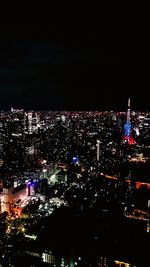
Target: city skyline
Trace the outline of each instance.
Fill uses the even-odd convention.
[[[102,18],[101,14],[104,10],[99,10],[99,19],[95,14],[93,20],[88,13],[88,20],[81,23],[77,16],[73,21],[55,18],[52,23],[35,23],[1,24],[0,47],[0,220],[0,266],[35,266],[70,267],[116,267],[120,266],[131,267],[147,266],[149,259],[150,215],[150,110],[147,80],[148,75],[144,70],[144,64],[140,64],[142,71],[131,65],[132,51],[130,41],[123,37],[124,48],[121,48],[121,43],[117,40],[120,33],[117,28],[119,23],[114,26],[113,20],[108,20],[109,16],[107,8],[107,15]],[[139,62],[141,54],[146,51],[144,43],[137,42],[134,51]],[[124,54],[124,59],[120,65],[121,49]]]
[[[108,96],[105,96],[101,97],[101,102],[98,103],[98,99],[96,100],[97,102],[93,103],[91,99],[91,102],[92,103],[88,103],[90,100],[86,98],[86,103],[75,103],[63,101],[64,97],[61,98],[57,96],[52,96],[51,101],[53,98],[53,101],[57,97],[57,101],[56,102],[54,101],[48,104],[47,102],[41,100],[49,96],[45,93],[45,97],[42,97],[40,93],[38,96],[38,101],[36,95],[36,101],[31,102],[34,96],[34,92],[32,93],[33,92],[26,93],[26,91],[18,92],[18,90],[9,93],[7,89],[4,93],[1,89],[0,93],[1,97],[0,98],[0,111],[10,111],[12,107],[14,110],[17,109],[22,109],[26,111],[65,111],[88,111],[86,112],[92,111],[96,111],[103,112],[107,111],[120,112],[126,112],[126,106],[129,93],[128,95],[122,96],[122,102],[118,104],[117,100],[113,101],[110,103]],[[140,103],[139,99],[131,97],[133,101],[131,111],[148,112],[150,112],[150,107],[149,109],[148,104],[143,106],[143,102]],[[112,94],[110,97],[112,100]],[[80,96],[80,101],[81,99],[81,94]],[[5,101],[2,100],[5,99]],[[113,96],[114,98],[114,93]],[[21,97],[19,96],[22,95]],[[13,99],[14,101],[11,100]],[[46,101],[48,100],[47,98]]]
[[[140,266],[147,259],[149,243],[149,226],[150,186],[149,171],[150,153],[149,148],[150,132],[150,119],[148,113],[135,112],[130,114],[130,106],[132,110],[132,101],[130,97],[126,103],[126,112],[36,112],[12,109],[7,112],[1,112],[0,122],[0,214],[2,222],[0,225],[2,242],[1,243],[0,262],[6,263],[9,259],[12,263],[23,262],[26,267],[28,262],[39,260],[39,267],[45,262],[54,264],[55,259],[58,267],[69,261],[78,266],[112,266],[116,267],[121,262],[125,262],[127,266]],[[133,246],[137,252],[144,248],[144,253],[132,253]],[[9,239],[11,250],[5,248]],[[23,245],[22,256],[19,251]],[[26,257],[30,252],[30,258]],[[35,246],[29,248],[30,244]],[[127,241],[129,245],[126,247]],[[16,249],[18,254],[16,257]]]

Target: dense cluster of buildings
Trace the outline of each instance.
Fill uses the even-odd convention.
[[[23,242],[27,239],[41,239],[40,235],[34,233],[32,226],[39,225],[44,230],[42,219],[51,217],[64,208],[67,216],[75,216],[68,213],[68,209],[73,210],[76,216],[91,222],[87,214],[91,214],[97,218],[91,221],[96,232],[87,232],[82,242],[86,242],[86,238],[90,238],[87,242],[91,243],[96,251],[100,238],[109,239],[108,233],[111,228],[112,214],[126,225],[126,220],[132,221],[137,220],[140,226],[136,229],[142,229],[144,235],[149,233],[149,222],[150,176],[150,113],[138,112],[130,112],[130,99],[129,98],[127,112],[116,112],[110,111],[102,112],[94,111],[88,112],[82,111],[78,112],[56,111],[27,111],[13,109],[0,112],[0,211],[1,215],[7,212],[9,218],[5,220],[7,236],[1,236],[3,247],[9,241],[13,248],[15,243],[14,238],[19,242]],[[79,245],[70,245],[72,250],[79,251],[79,255],[73,256],[71,252],[69,261],[65,253],[57,258],[56,253],[51,251],[53,244],[47,245],[46,247],[39,252],[29,249],[18,253],[18,257],[30,257],[38,259],[38,264],[52,264],[52,266],[87,266],[84,247]],[[117,259],[112,257],[109,264],[108,253],[102,257],[98,256],[94,266],[139,266],[122,259]],[[122,229],[116,231],[115,244],[118,244]],[[99,221],[99,225],[108,216],[106,223],[101,225],[103,232],[97,227],[95,220]],[[29,224],[22,219],[25,215],[31,219]],[[3,256],[8,258],[8,251],[3,248]],[[67,218],[64,230],[68,223]],[[4,228],[4,222],[0,227]],[[14,255],[12,251],[11,260]],[[110,244],[114,243],[113,238]],[[10,223],[10,218],[14,221]],[[19,217],[19,222],[15,224]],[[82,239],[82,232],[80,238]]]

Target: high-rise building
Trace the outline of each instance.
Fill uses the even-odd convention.
[[[32,114],[33,116],[32,112],[29,112],[28,115],[28,130],[29,134],[32,134],[32,129],[33,131],[32,126]]]
[[[97,160],[99,163],[100,155],[100,140],[97,140],[97,145],[96,143],[97,149]]]
[[[32,120],[32,125],[33,131],[37,131],[39,127],[39,117],[37,113],[33,113]]]
[[[42,254],[42,261],[49,264],[55,264],[55,258],[51,251],[44,251]]]
[[[100,258],[99,267],[107,267],[108,266],[107,263],[107,258],[106,257],[102,257]]]
[[[16,205],[19,200],[20,202],[25,200],[27,196],[26,187],[26,185],[24,184],[16,187],[13,186],[15,185],[9,186],[7,186],[3,187],[3,191],[0,194],[0,212],[2,212],[7,211],[8,213],[12,211],[13,210],[13,206],[15,203]],[[19,210],[17,206],[18,212]]]

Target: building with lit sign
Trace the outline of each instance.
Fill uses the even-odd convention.
[[[52,253],[51,251],[44,251],[42,254],[42,258],[43,262],[51,264],[55,264],[55,258]]]
[[[19,205],[21,205],[21,203],[26,197],[26,185],[22,185],[15,188],[13,187],[7,188],[3,188],[3,192],[0,195],[0,212],[8,211],[6,212],[12,212],[14,207],[13,206],[14,204],[18,205],[18,201],[19,201]]]

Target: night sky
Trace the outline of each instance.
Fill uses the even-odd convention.
[[[1,25],[0,48],[0,109],[8,109],[12,106],[16,108],[47,110],[107,110],[112,109],[121,110],[125,110],[128,94],[130,93],[134,108],[148,109],[149,105],[148,101],[143,93],[137,93],[137,80],[134,84],[134,75],[132,70],[129,65],[120,64],[120,44],[117,29],[109,24],[106,28],[101,24],[96,24],[72,25],[64,25],[63,21],[58,21],[51,24],[20,24],[19,26],[13,25]]]

